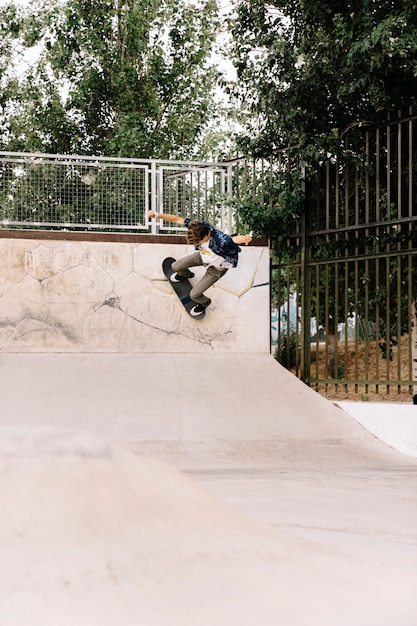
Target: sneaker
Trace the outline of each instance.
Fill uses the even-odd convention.
[[[194,277],[194,273],[190,272],[187,276],[182,276],[177,273],[177,274],[171,276],[171,282],[182,282],[189,279]]]
[[[203,313],[207,307],[211,304],[211,300],[209,299],[207,303],[205,305],[201,304],[198,304],[194,307],[193,312],[197,314]]]

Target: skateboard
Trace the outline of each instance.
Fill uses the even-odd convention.
[[[176,272],[172,270],[171,266],[175,259],[170,257],[164,259],[162,266],[163,271],[170,284],[187,312],[193,319],[200,320],[205,317],[205,311],[198,313],[194,312],[197,305],[189,296],[192,286],[188,279],[184,278],[180,281],[174,279]]]

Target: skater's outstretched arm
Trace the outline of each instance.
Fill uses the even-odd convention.
[[[148,218],[151,219],[155,218],[159,219],[180,225],[183,225],[186,218],[184,218],[181,216],[173,214],[157,213],[151,210],[152,211],[148,211]],[[248,246],[252,239],[252,234],[247,234],[245,235],[235,235],[231,237],[234,243]]]
[[[181,225],[184,223],[185,218],[182,217],[177,215],[172,214],[156,213],[153,211],[149,211],[148,214],[148,218],[151,219],[155,218],[174,223]]]

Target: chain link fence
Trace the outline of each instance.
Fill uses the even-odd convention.
[[[233,195],[233,180],[237,162],[227,163],[212,163],[109,158],[0,152],[0,226],[4,228],[20,228],[146,232],[151,229],[169,232],[174,229],[169,224],[149,223],[147,214],[150,209],[159,212],[180,214],[198,219],[204,219],[225,230],[233,231],[233,214],[227,202]]]

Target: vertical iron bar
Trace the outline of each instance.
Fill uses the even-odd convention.
[[[381,184],[380,177],[380,158],[381,154],[380,145],[380,130],[378,127],[376,130],[376,146],[375,150],[376,154],[375,173],[375,217],[377,222],[381,221],[380,220],[380,204],[381,200],[380,195]],[[379,226],[376,230],[376,235],[379,236]]]
[[[368,225],[370,221],[370,211],[369,194],[370,188],[369,190],[370,185],[369,180],[369,168],[370,154],[369,141],[370,143],[369,136],[369,131],[366,132],[365,147],[366,168],[365,175],[365,221]],[[365,233],[367,237],[369,234],[369,229],[365,229]]]
[[[354,265],[355,270],[354,273],[354,291],[355,313],[355,356],[354,361],[355,381],[355,392],[358,393],[358,358],[359,336],[359,325],[360,321],[358,313],[358,309],[357,305],[358,301],[358,277],[359,271],[358,264],[358,260],[355,258]],[[355,257],[358,256],[358,249],[356,245],[355,250]]]
[[[277,357],[280,362],[282,358],[282,348],[281,337],[282,333],[281,320],[282,294],[282,272],[281,265],[278,265],[277,272]]]
[[[407,304],[408,314],[408,377],[409,381],[413,381],[413,346],[412,341],[413,331],[412,333],[413,325],[413,306],[412,283],[412,253],[410,252],[408,256],[408,279],[407,292],[408,300]],[[412,395],[413,391],[413,385],[409,385],[409,394]],[[410,238],[409,243],[409,251],[412,247],[412,243]]]
[[[315,294],[316,308],[315,312],[316,322],[316,378],[319,378],[321,358],[320,357],[320,323],[319,325],[320,317],[320,268],[318,263],[315,266],[316,271],[315,272],[316,277],[315,288]],[[318,384],[317,389],[318,391]]]
[[[287,271],[286,276],[286,324],[285,328],[286,330],[286,341],[285,345],[286,357],[286,361],[288,365],[288,369],[290,368],[291,360],[291,279],[291,275],[290,271]]]
[[[314,277],[312,276],[312,285],[311,289],[312,297],[312,305],[314,301],[315,303],[314,311],[316,339],[315,342],[315,372],[314,376],[317,380],[319,377],[319,365],[320,361],[319,346],[319,292],[317,288],[318,282],[318,266],[319,265],[315,264],[315,268]],[[316,383],[316,391],[318,391],[318,383]],[[314,279],[314,293],[313,290],[313,277]]]
[[[311,294],[310,259],[310,248],[308,235],[310,219],[309,220],[310,200],[309,183],[307,179],[307,171],[305,163],[301,163],[301,181],[303,197],[303,209],[301,217],[301,255],[300,278],[301,302],[301,380],[309,385],[310,383],[310,308]]]
[[[413,307],[412,278],[412,237],[412,222],[409,225],[409,234],[408,247],[409,251],[408,258],[408,356],[408,361],[409,365],[408,370],[408,378],[411,382],[413,379],[413,345],[412,341]],[[408,126],[409,133],[408,152],[408,216],[412,218],[413,212],[413,121],[410,119]],[[409,392],[411,396],[413,393],[413,385],[409,385]],[[410,106],[409,111],[410,118],[413,113],[413,108]]]
[[[295,294],[294,292],[295,300],[295,327],[294,331],[295,337],[295,373],[297,377],[301,377],[300,367],[301,365],[301,347],[300,343],[303,332],[302,328],[300,328],[299,311],[300,289],[300,267],[296,266],[295,271]]]
[[[391,337],[390,306],[390,298],[391,300],[390,291],[390,256],[386,256],[386,319],[385,323],[386,331],[386,335],[385,339],[386,345],[386,369],[387,393],[389,396],[390,390],[390,366],[389,368],[390,360],[391,341]]]
[[[397,126],[397,218],[401,219],[402,215],[402,125],[400,121]],[[399,225],[400,230],[402,225]],[[399,116],[402,114],[399,112]]]
[[[338,255],[336,252],[335,269],[335,279],[334,283],[335,303],[334,309],[335,323],[335,351],[334,355],[335,363],[335,376],[336,380],[340,377],[339,370],[339,352],[338,345],[339,347],[338,325],[339,317],[338,313],[339,307],[339,270]],[[338,385],[336,381],[335,388],[336,392],[338,391]]]
[[[365,380],[367,381],[369,377],[369,261],[367,257],[365,260],[365,272],[364,276],[365,284],[365,325],[365,334],[364,338],[365,344]],[[368,384],[365,384],[365,394],[368,394],[369,390]]]
[[[325,264],[324,268],[325,284],[325,301],[324,305],[325,311],[325,378],[328,379],[329,377],[329,338],[330,334],[329,331],[329,271],[328,264]],[[325,387],[326,393],[328,390],[328,384],[326,381]]]
[[[401,355],[402,351],[401,347],[402,333],[402,273],[402,256],[399,254],[397,257],[397,298],[396,296],[397,304],[397,371],[397,380],[400,381],[401,379]],[[397,389],[397,393],[401,395],[401,385],[399,382]]]
[[[325,170],[325,228],[328,232],[330,228],[330,163],[327,159]],[[326,242],[329,243],[329,235],[326,235]]]
[[[408,131],[409,129],[408,137],[408,216],[412,217],[413,213],[412,208],[413,210],[413,122],[411,119],[408,124]],[[412,116],[412,106],[409,109],[409,115]],[[412,225],[410,222],[409,230],[411,234]]]
[[[344,310],[345,328],[344,351],[344,372],[345,370],[344,378],[348,380],[349,362],[349,348],[348,344],[349,340],[349,323],[348,325],[349,317],[349,270],[348,251],[345,249],[344,274],[345,287],[344,300]],[[345,387],[345,392],[348,393],[348,385],[346,382]]]
[[[377,382],[379,381],[380,373],[380,351],[379,342],[380,328],[379,323],[380,311],[379,298],[376,298],[375,313],[376,322],[375,325],[375,356],[376,360],[375,367],[375,377]],[[375,270],[375,294],[379,296],[380,288],[380,260],[378,256],[375,260],[376,265]],[[376,393],[379,394],[379,387],[378,382],[376,384]],[[379,251],[379,243],[377,249]]]
[[[386,185],[387,191],[386,198],[387,210],[386,219],[388,220],[390,219],[391,189],[391,137],[390,126],[388,123],[386,133],[386,143],[387,149],[386,151],[387,157],[386,174],[387,172],[386,181]],[[390,112],[386,115],[389,123],[390,117]]]

